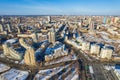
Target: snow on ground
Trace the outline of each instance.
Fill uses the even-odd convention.
[[[28,78],[29,73],[27,71],[23,71],[12,68],[13,69],[11,69],[8,71],[0,75],[0,80],[26,80],[27,76]]]
[[[24,59],[19,63],[20,64],[24,64]]]
[[[109,37],[110,34],[107,33],[103,31],[100,32],[96,32],[102,36],[100,37],[99,38],[91,35],[87,36],[89,35],[85,35],[85,39],[88,41],[103,42],[112,43],[112,42],[115,43],[120,43],[120,40],[118,39],[114,40],[110,38]]]
[[[63,75],[67,74],[71,69],[71,67],[67,68],[67,69],[63,74],[58,77],[59,80],[61,80],[62,76]]]
[[[79,75],[77,74],[75,74],[71,80],[78,80],[79,79]]]
[[[12,44],[16,42],[18,40],[16,39],[10,39],[5,42],[7,43],[11,43]]]
[[[111,66],[107,65],[103,67],[107,70],[112,70],[119,79],[120,77],[120,67],[118,66]]]
[[[114,67],[110,66],[105,66],[103,67],[107,70],[110,70]]]
[[[10,69],[10,67],[4,64],[0,63],[0,73],[6,71]]]
[[[59,59],[48,62],[45,63],[45,65],[50,65],[62,62],[74,60],[77,60],[77,58],[75,54],[74,55],[70,55],[63,57]]]
[[[91,74],[94,74],[93,67],[91,66],[89,66],[89,70]]]
[[[50,69],[42,70],[39,71],[34,78],[34,80],[46,80],[50,78],[54,75],[58,73],[63,70],[63,69],[68,67],[70,65],[67,65],[63,67],[58,67]]]
[[[71,80],[74,76],[75,74],[75,70],[64,79],[66,80]]]

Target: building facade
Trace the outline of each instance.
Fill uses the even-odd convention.
[[[26,65],[33,66],[37,65],[36,64],[35,56],[35,52],[33,48],[31,46],[30,48],[26,50],[24,57],[24,61]]]
[[[56,36],[55,31],[54,29],[50,29],[52,30],[48,33],[49,41],[49,42],[54,44],[56,40]]]
[[[91,54],[95,55],[99,55],[100,51],[100,46],[96,44],[92,44],[94,45],[91,45],[90,52]]]
[[[102,48],[100,53],[100,57],[104,59],[111,59],[113,51],[112,49],[106,48]]]

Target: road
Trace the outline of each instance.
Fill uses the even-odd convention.
[[[95,75],[94,79],[97,80],[108,80],[104,74],[106,74],[102,71],[104,70],[101,66],[100,64],[92,64],[93,69],[94,73],[94,77]]]
[[[1,62],[13,68],[15,68],[21,70],[27,71],[31,71],[29,76],[27,80],[31,80],[39,70],[49,69],[52,68],[62,66],[64,66],[68,64],[72,64],[76,63],[77,60],[72,61],[68,61],[55,64],[46,66],[38,67],[40,66],[34,67],[29,67],[23,64],[15,64],[15,63],[8,60],[2,58],[2,60],[0,57],[0,62]]]
[[[103,64],[106,64],[106,62],[104,63],[100,62],[96,60],[97,61],[93,60],[89,60],[89,58],[86,58],[90,56],[85,56],[83,52],[79,49],[77,49],[71,45],[70,45],[66,43],[67,45],[71,46],[77,56],[78,59],[81,60],[82,60],[82,71],[81,69],[82,73],[81,76],[82,74],[82,80],[88,80],[86,78],[86,74],[88,74],[84,72],[86,72],[84,68],[86,64],[87,65],[91,65],[93,67],[94,75],[94,79],[97,80],[118,80],[116,76],[111,72],[107,72],[104,68]]]
[[[108,80],[118,80],[117,76],[115,75],[113,69],[108,71],[109,70],[105,70],[103,67],[105,66],[101,65],[102,68],[104,73],[105,73],[105,77],[106,76]]]
[[[70,47],[70,49],[72,49],[76,55],[78,60],[71,61],[63,62],[51,65],[46,66],[44,65],[40,67],[39,66],[35,67],[29,67],[23,64],[17,64],[4,58],[0,58],[0,62],[4,63],[10,66],[11,67],[13,67],[20,70],[30,71],[30,75],[29,76],[27,79],[28,80],[34,79],[33,78],[38,71],[41,70],[52,68],[62,66],[64,66],[68,64],[74,64],[78,61],[79,63],[80,71],[78,71],[82,74],[80,74],[81,78],[81,80],[87,80],[86,75],[87,74],[85,68],[85,66],[89,64],[90,65],[93,67],[94,73],[94,79],[97,80],[116,80],[118,79],[114,78],[113,74],[111,72],[107,72],[103,67],[102,63],[99,62],[94,60],[95,61],[90,60],[89,57],[90,56],[85,56],[83,52],[79,49],[77,49],[71,45],[68,44],[64,42],[64,43]],[[59,75],[57,74],[53,76],[52,75],[51,79],[58,78]],[[63,75],[63,79],[64,78],[68,75],[64,74],[66,75]],[[58,34],[62,31],[60,29],[57,34]],[[65,25],[63,25],[61,29],[65,27]],[[45,49],[43,49],[42,53],[44,53]],[[49,44],[44,47],[47,48]],[[45,63],[44,60],[43,63]]]
[[[32,79],[39,70],[42,70],[56,67],[63,66],[68,64],[75,63],[77,61],[79,62],[80,66],[80,71],[78,72],[82,72],[81,73],[80,77],[81,75],[81,80],[86,80],[85,65],[89,63],[89,65],[92,65],[93,67],[94,72],[94,76],[95,80],[118,80],[116,79],[115,79],[113,75],[109,72],[106,72],[104,69],[102,64],[100,62],[99,64],[97,63],[90,62],[83,54],[81,51],[76,49],[77,48],[71,47],[72,50],[73,48],[73,50],[77,56],[77,59],[79,60],[74,61],[61,62],[61,63],[51,65],[47,66],[44,66],[44,65],[41,67],[36,67],[32,68],[34,67],[29,67],[23,64],[15,64],[15,63],[3,58],[0,58],[0,62],[4,63],[10,66],[11,67],[13,67],[17,69],[23,70],[27,71],[25,70],[30,70],[31,71],[29,76],[27,80],[28,80]]]

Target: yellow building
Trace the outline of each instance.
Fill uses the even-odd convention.
[[[91,45],[90,52],[91,54],[95,55],[99,55],[100,51],[100,46],[96,44],[92,44],[94,45]]]
[[[88,42],[82,42],[82,50],[84,51],[85,50],[89,50],[90,46],[90,43]]]
[[[4,54],[5,56],[9,56],[10,54],[8,45],[9,47],[9,45],[10,44],[6,43],[2,45]]]
[[[113,51],[112,49],[106,48],[102,48],[100,53],[100,57],[104,59],[111,59]]]
[[[3,47],[3,51],[5,56],[9,58],[17,60],[21,60],[22,58],[22,54],[21,54],[15,50],[11,47],[10,48],[10,44],[8,43],[6,43],[2,45]]]
[[[55,31],[52,29],[48,34],[49,38],[49,42],[53,43],[54,44],[56,39],[54,38],[56,38]]]
[[[24,60],[25,64],[31,66],[35,66],[36,64],[35,56],[35,52],[33,48],[31,47],[27,49],[25,53]]]
[[[0,24],[0,32],[3,32],[4,30],[4,28],[2,24]]]

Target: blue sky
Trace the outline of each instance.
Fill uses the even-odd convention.
[[[0,0],[0,15],[120,15],[120,0]]]

